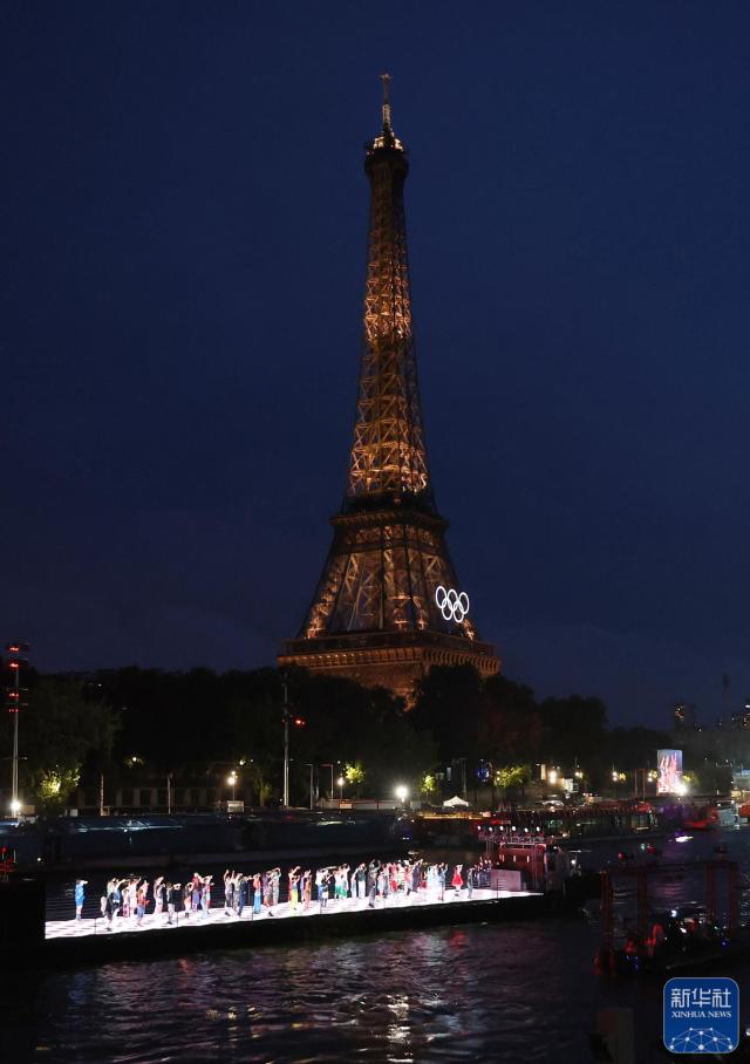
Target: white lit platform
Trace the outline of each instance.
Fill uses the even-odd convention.
[[[406,918],[409,910],[419,911],[456,908],[464,911],[475,906],[485,908],[487,903],[527,898],[541,898],[542,895],[526,891],[474,889],[471,899],[465,889],[458,894],[448,888],[443,897],[436,891],[421,891],[407,895],[398,894],[376,899],[374,907],[370,907],[367,899],[348,898],[330,901],[321,909],[319,902],[311,902],[307,910],[302,903],[293,908],[288,902],[281,902],[270,910],[264,907],[259,914],[255,914],[250,906],[245,908],[240,918],[235,912],[225,913],[221,902],[206,915],[199,911],[186,916],[184,912],[177,914],[170,926],[166,913],[145,916],[139,926],[135,917],[116,917],[110,925],[105,917],[47,921],[45,925],[46,940],[84,939],[93,936],[119,937],[124,934],[141,936],[156,931],[205,931],[211,928],[257,924],[269,925],[268,932],[272,934],[270,925],[286,923],[290,921],[314,919],[324,921],[333,917],[368,913],[375,917],[379,914],[403,912]],[[374,920],[373,930],[380,921]],[[451,918],[446,910],[446,918]]]

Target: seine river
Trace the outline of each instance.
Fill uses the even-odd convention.
[[[404,933],[398,932],[329,943],[205,954],[153,962],[124,963],[46,975],[35,988],[34,1005],[2,1016],[10,1062],[91,1062],[95,1064],[160,1064],[167,1062],[394,1062],[567,1062],[590,1062],[589,1034],[595,1030],[598,1009],[616,1007],[634,1010],[638,1064],[666,1059],[660,1050],[662,981],[603,982],[594,975],[593,961],[599,940],[598,918],[593,914],[508,925],[480,925]],[[712,847],[722,840],[743,866],[743,911],[747,920],[749,902],[750,830],[711,834],[684,844],[664,843],[665,858],[712,856]],[[686,880],[664,884],[664,904],[701,900],[700,884]],[[750,1023],[750,964],[726,970],[744,987],[743,1020]],[[593,865],[613,856],[604,846],[588,856]]]

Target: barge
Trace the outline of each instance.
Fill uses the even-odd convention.
[[[280,903],[272,917],[267,911],[256,916],[251,912],[239,917],[218,911],[205,920],[181,921],[171,927],[160,921],[108,932],[101,921],[84,921],[97,927],[78,929],[74,920],[66,921],[64,926],[50,927],[37,955],[37,963],[49,967],[107,963],[115,960],[152,958],[216,949],[243,949],[396,931],[407,931],[430,927],[480,922],[529,919],[570,911],[562,897],[539,893],[480,890],[472,898],[458,897],[447,891],[444,898],[399,898],[370,907],[367,900],[350,899],[345,902],[333,903],[321,911],[318,902],[312,903],[308,911],[291,911],[288,903]]]

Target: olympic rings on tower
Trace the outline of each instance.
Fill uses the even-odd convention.
[[[435,601],[445,620],[453,620],[460,624],[469,612],[470,604],[468,595],[464,592],[459,593],[452,589],[447,589],[440,584],[435,591]]]

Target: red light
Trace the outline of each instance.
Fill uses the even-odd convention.
[[[297,726],[303,727],[306,726],[306,722],[307,721],[302,718],[295,718],[293,723]]]
[[[14,669],[16,670],[20,668],[20,663],[16,661],[12,661],[8,663],[10,669]]]

